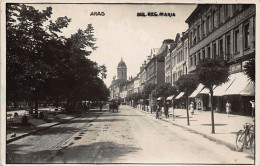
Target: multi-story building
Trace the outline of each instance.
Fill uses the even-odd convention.
[[[187,66],[188,47],[188,33],[183,31],[182,36],[178,33],[176,36],[175,41],[175,43],[172,49],[171,55],[172,61],[172,69],[171,67],[172,73],[172,85],[177,81],[180,76],[188,73]]]
[[[134,90],[134,93],[136,93],[140,92],[140,73],[138,73],[136,77],[133,78],[134,84],[134,88],[133,86]]]
[[[121,60],[118,65],[117,68],[117,76],[118,77],[114,76],[110,86],[109,85],[110,95],[110,99],[118,99],[122,98],[120,96],[120,94],[122,90],[122,86],[121,88],[122,83],[126,81],[127,79],[127,68],[125,63],[121,58]]]
[[[250,109],[246,108],[249,102],[248,101],[252,96],[248,96],[246,97],[242,96],[240,92],[248,85],[248,79],[242,72],[244,66],[248,60],[255,57],[255,21],[256,7],[252,4],[210,4],[202,5],[203,4],[197,6],[197,7],[187,19],[186,22],[189,26],[189,61],[188,68],[189,72],[194,72],[199,62],[203,59],[208,57],[211,58],[216,58],[218,57],[223,58],[228,61],[229,66],[230,78],[232,80],[222,86],[217,87],[214,91],[216,91],[215,95],[217,95],[216,100],[217,105],[212,107],[217,107],[220,112],[225,110],[225,103],[228,99],[232,101],[232,110],[235,112],[239,112],[248,113]],[[220,88],[226,86],[226,88]]]
[[[167,52],[167,54],[165,58],[165,83],[169,83],[172,84],[172,59],[171,55],[173,48],[177,47],[176,46],[176,42],[172,42],[174,43],[170,44],[170,46]]]
[[[143,91],[145,83],[146,83],[146,62],[145,60],[140,68],[140,91]]]

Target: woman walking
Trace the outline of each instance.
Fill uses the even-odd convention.
[[[227,100],[226,107],[226,112],[229,118],[229,114],[231,113],[231,102],[230,104],[229,100]]]
[[[190,107],[191,114],[193,115],[194,113],[194,103],[192,101],[189,107]]]

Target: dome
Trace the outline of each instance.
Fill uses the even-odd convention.
[[[121,59],[121,60],[118,65],[117,67],[120,68],[126,68],[126,66],[125,62]]]

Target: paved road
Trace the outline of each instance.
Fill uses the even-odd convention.
[[[253,164],[253,158],[244,153],[233,151],[226,147],[215,142],[209,140],[201,136],[190,132],[178,127],[173,126],[168,123],[148,116],[141,112],[122,105],[118,113],[113,113],[105,112],[92,122],[85,122],[89,118],[84,117],[79,120],[74,120],[72,124],[65,124],[69,126],[61,126],[56,129],[49,130],[42,134],[28,137],[22,140],[16,141],[8,146],[11,155],[16,156],[14,161],[21,161],[29,163],[37,162],[42,163],[175,163],[180,164],[184,163],[211,164]],[[61,136],[63,138],[71,132],[78,132],[72,137],[64,142],[57,138]],[[49,154],[42,159],[42,154]],[[59,145],[58,147],[54,148],[53,145]],[[54,150],[50,153],[50,149]]]

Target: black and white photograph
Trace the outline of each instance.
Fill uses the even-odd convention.
[[[36,165],[49,164],[112,165],[116,164],[139,165],[258,165],[259,153],[256,133],[259,116],[255,109],[258,105],[256,94],[256,70],[257,26],[257,13],[258,1],[178,1],[135,1],[131,2],[117,1],[82,1],[78,2],[66,1],[45,2],[41,1],[8,1],[1,1],[1,156],[1,165]]]

